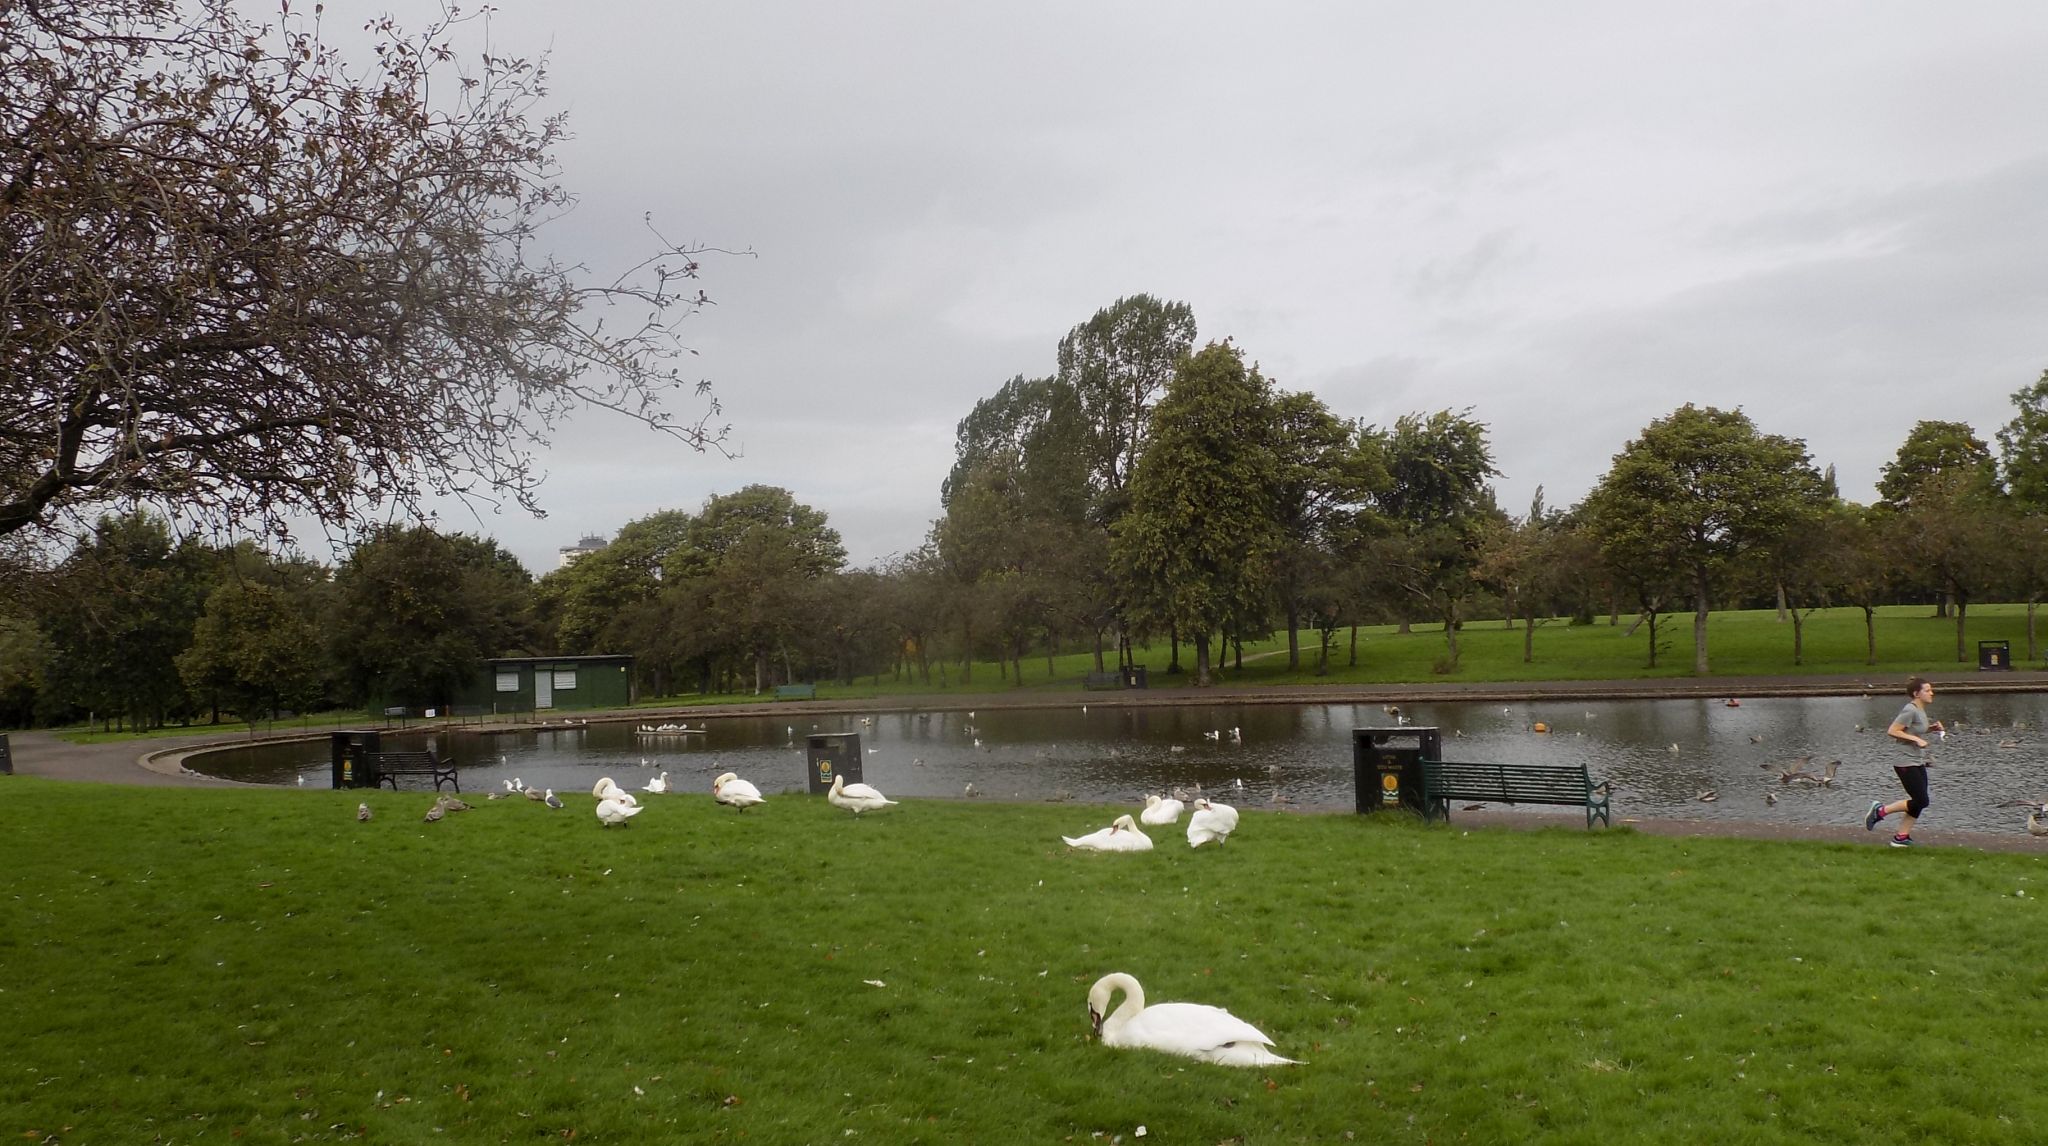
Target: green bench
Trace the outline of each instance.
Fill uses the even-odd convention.
[[[784,684],[776,687],[776,700],[809,699],[816,699],[816,684]]]
[[[449,783],[456,792],[460,792],[457,768],[453,761],[439,761],[432,749],[421,752],[380,752],[372,755],[371,763],[378,786],[387,784],[396,792],[398,777],[412,777],[432,782],[435,791],[439,792],[443,783]]]
[[[1594,782],[1585,765],[1505,765],[1423,760],[1424,820],[1449,819],[1451,801],[1570,806],[1585,807],[1589,829],[1597,818],[1603,825],[1611,826],[1610,809],[1611,784],[1605,780]]]

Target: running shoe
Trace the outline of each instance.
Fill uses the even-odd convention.
[[[1872,801],[1865,820],[1866,830],[1873,830],[1885,817],[1884,805],[1880,802]]]
[[[1889,842],[1889,846],[1896,848],[1905,848],[1914,846],[1914,842],[1911,837],[1903,835],[1895,835]]]

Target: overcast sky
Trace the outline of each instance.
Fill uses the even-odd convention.
[[[1763,431],[1801,438],[1861,502],[1915,421],[1966,420],[1987,440],[2013,414],[2009,396],[2048,368],[2048,5],[2012,2],[1584,3],[740,3],[498,0],[489,35],[501,53],[552,55],[552,105],[571,117],[562,176],[582,205],[552,236],[560,253],[612,271],[644,244],[644,213],[670,236],[753,253],[706,260],[703,284],[718,303],[686,328],[745,456],[697,455],[610,415],[582,415],[547,455],[546,519],[450,513],[446,527],[494,534],[538,574],[579,537],[754,483],[778,484],[829,515],[857,565],[917,547],[935,516],[957,422],[1008,378],[1053,374],[1058,340],[1101,307],[1141,291],[1192,305],[1203,341],[1229,336],[1286,389],[1316,393],[1335,414],[1385,424],[1405,412],[1470,407],[1491,429],[1502,505],[1519,514],[1540,484],[1553,507],[1576,503],[1643,426],[1688,402],[1745,409]]]

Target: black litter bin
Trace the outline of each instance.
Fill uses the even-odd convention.
[[[2012,665],[2010,641],[2006,640],[1979,641],[1979,671],[2011,671]]]
[[[1128,665],[1123,668],[1123,684],[1125,688],[1140,689],[1148,688],[1147,676],[1149,667],[1141,665]]]
[[[331,786],[336,789],[365,787],[374,788],[380,784],[375,760],[381,749],[381,733],[376,730],[333,731],[330,735],[331,761]]]
[[[823,794],[831,788],[834,778],[839,777],[849,784],[861,782],[862,745],[859,733],[811,733],[807,738],[807,775],[810,794]]]
[[[0,734],[0,774],[13,774],[11,755],[7,734]]]
[[[1391,728],[1355,728],[1353,733],[1355,793],[1358,813],[1368,813],[1402,806],[1419,815],[1424,811],[1422,760],[1441,760],[1441,735],[1436,727],[1403,726]]]

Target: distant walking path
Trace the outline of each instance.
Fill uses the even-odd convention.
[[[600,715],[601,720],[636,723],[673,716],[709,717],[991,709],[1071,708],[1078,705],[1139,707],[1193,705],[1582,701],[1586,700],[1853,696],[1897,693],[1903,681],[1855,677],[1778,676],[1611,681],[1448,682],[1232,689],[1181,687],[1086,693],[1022,690],[974,695],[945,694],[789,702],[753,701],[727,705],[637,709]],[[145,786],[249,787],[184,770],[178,761],[194,748],[250,743],[250,735],[222,732],[94,744],[75,744],[43,731],[9,733],[15,773],[61,780]],[[1858,823],[1839,827],[1727,820],[1623,819],[1617,821],[1650,835],[1709,838],[1721,837],[1883,845],[1884,833],[1865,832]],[[2048,855],[2048,840],[2002,834],[1943,832],[1935,822],[1918,835],[1923,846]],[[1934,674],[1942,692],[2048,692],[2048,672]],[[1523,829],[1572,825],[1572,817],[1492,810],[1455,813],[1454,828]],[[292,739],[309,735],[297,732],[253,739]]]

